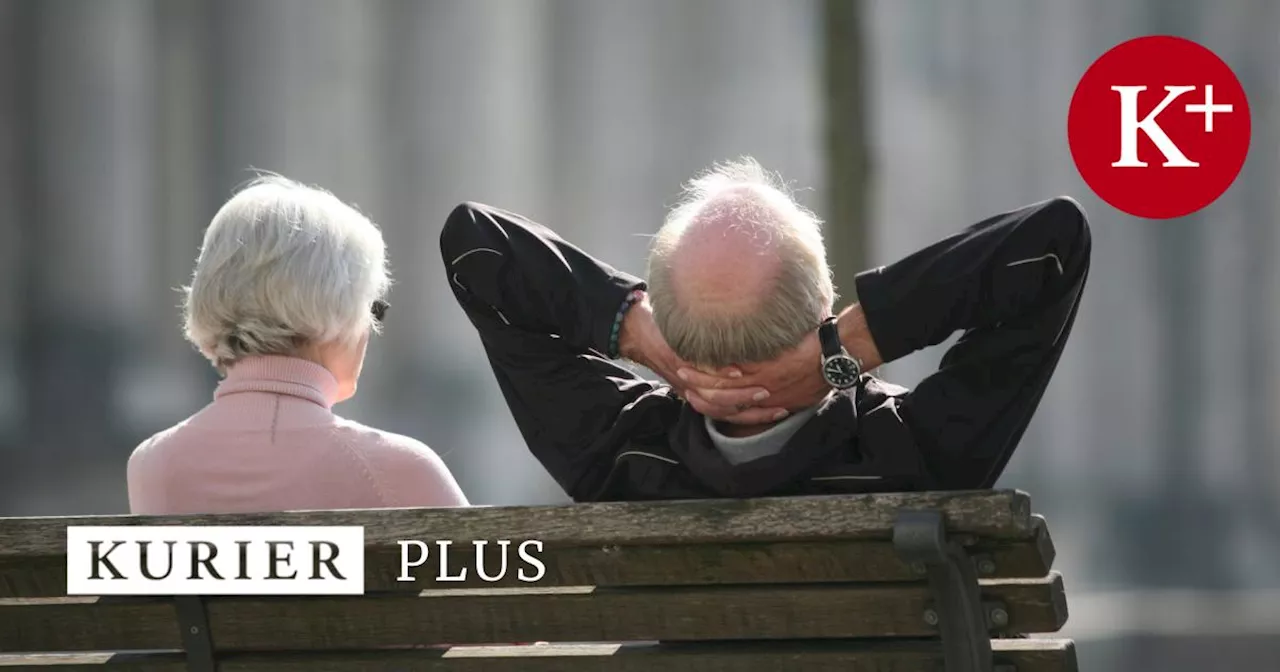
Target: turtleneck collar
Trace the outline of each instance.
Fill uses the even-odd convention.
[[[729,462],[736,465],[780,452],[795,433],[817,413],[818,407],[814,406],[800,411],[773,425],[761,433],[743,437],[732,437],[722,433],[711,418],[707,417],[705,423],[708,435],[714,445]]]
[[[328,409],[332,407],[338,393],[338,383],[335,377],[323,366],[301,358],[271,355],[251,357],[241,360],[230,367],[225,378],[218,386],[214,394],[215,399],[232,394],[247,392],[263,392],[293,396],[311,401]]]

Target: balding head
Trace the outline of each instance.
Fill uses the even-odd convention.
[[[677,355],[695,364],[714,367],[768,360],[796,345],[830,313],[835,298],[817,217],[797,204],[784,190],[781,184],[752,159],[718,166],[688,184],[685,197],[671,213],[653,241],[649,259],[649,291],[657,324]]]

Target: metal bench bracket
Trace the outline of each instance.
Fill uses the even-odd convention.
[[[941,637],[946,672],[991,672],[994,668],[988,625],[991,605],[982,602],[974,563],[962,545],[947,539],[944,516],[938,511],[903,511],[898,513],[893,532],[893,543],[900,557],[927,578],[933,601],[932,607],[922,616],[928,624],[937,626]]]
[[[191,672],[217,672],[217,664],[215,659],[212,639],[203,597],[197,596],[175,596],[175,606],[183,644],[187,659],[187,669]]]

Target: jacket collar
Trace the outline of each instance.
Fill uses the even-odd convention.
[[[778,453],[735,465],[727,460],[712,442],[706,430],[705,418],[684,403],[678,419],[671,431],[669,445],[680,460],[699,481],[722,497],[755,497],[773,493],[787,484],[798,482],[804,474],[818,467],[826,456],[851,444],[857,432],[858,419],[856,405],[851,395],[839,394],[830,397],[819,407],[815,416],[797,430]]]
[[[218,386],[214,395],[215,399],[233,394],[249,392],[261,392],[291,396],[311,401],[328,409],[332,407],[338,392],[338,383],[335,377],[323,366],[301,358],[282,356],[257,356],[244,359],[232,365],[225,378]]]

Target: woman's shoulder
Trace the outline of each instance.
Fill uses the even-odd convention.
[[[175,461],[180,462],[184,448],[189,442],[181,438],[186,421],[159,432],[140,443],[131,453],[126,463],[126,477],[131,513],[156,513],[157,497],[163,499],[163,493],[168,489],[165,484],[170,477]]]
[[[130,463],[144,460],[163,452],[170,446],[178,441],[188,421],[184,421],[154,434],[140,443],[132,452],[130,458]]]
[[[376,428],[351,420],[335,416],[335,430],[346,446],[359,451],[370,457],[388,459],[406,459],[423,458],[438,459],[436,453],[422,441],[408,436]]]
[[[435,451],[417,439],[364,425],[354,421],[338,418],[337,430],[341,433],[344,443],[371,472],[380,484],[389,506],[467,506],[468,501],[445,462]]]

